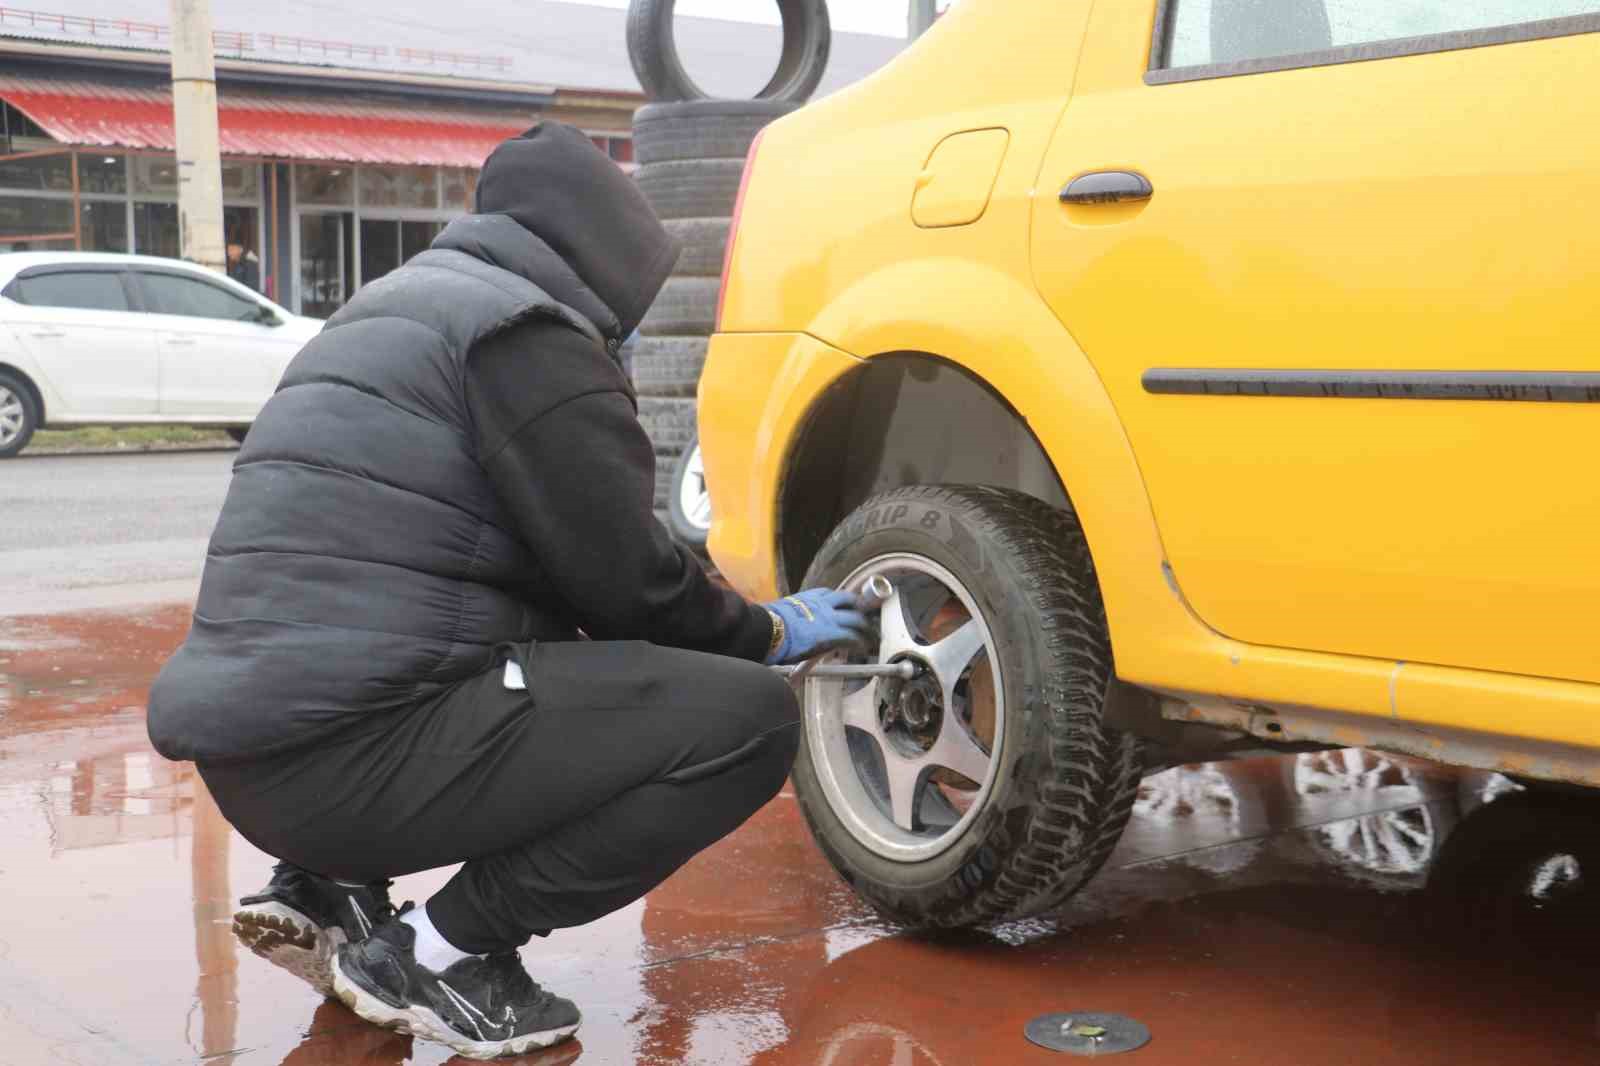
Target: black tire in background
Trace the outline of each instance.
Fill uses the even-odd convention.
[[[4,426],[0,426],[0,438],[10,438],[0,440],[0,459],[12,458],[25,449],[38,427],[41,415],[31,386],[18,376],[7,372],[0,372],[0,411],[4,411]]]
[[[696,403],[691,397],[683,399],[641,396],[639,400],[639,418],[653,444],[657,456],[675,459],[696,438]],[[670,477],[670,462],[666,468]]]
[[[636,343],[631,374],[637,391],[641,396],[693,397],[704,365],[709,341],[702,337],[645,336]]]
[[[635,113],[633,129],[635,157],[640,165],[701,159],[745,159],[756,136],[770,122],[799,108],[799,102],[763,100],[697,100],[681,102],[646,104]]]
[[[716,278],[694,278],[670,277],[641,322],[640,331],[644,338],[669,336],[707,338],[713,332],[720,289],[720,280]]]
[[[249,431],[249,427],[228,427],[225,431],[235,442],[241,445],[243,444]]]
[[[860,895],[896,921],[915,926],[957,927],[1036,914],[1060,903],[1084,885],[1109,857],[1131,814],[1142,776],[1139,740],[1102,725],[1103,705],[1114,678],[1108,633],[1093,564],[1077,516],[1016,492],[982,486],[902,488],[871,499],[843,521],[821,549],[805,578],[805,587],[835,587],[872,561],[897,555],[926,558],[955,576],[976,602],[996,646],[1004,709],[995,775],[975,816],[942,852],[921,861],[895,861],[866,846],[837,816],[820,781],[808,735],[793,773],[795,792],[814,837],[833,865]]]
[[[629,9],[626,32],[630,61],[647,96],[656,101],[688,101],[706,99],[709,95],[694,82],[685,69],[677,50],[673,25],[675,0],[634,0]],[[825,73],[831,48],[831,31],[826,0],[776,0],[783,23],[783,45],[777,69],[768,84],[755,95],[760,99],[803,102],[811,96]]]
[[[1428,870],[1424,929],[1444,942],[1456,942],[1465,930],[1488,950],[1590,959],[1600,947],[1600,927],[1593,920],[1600,897],[1600,790],[1577,790],[1569,793],[1527,792],[1503,795],[1467,814],[1438,851]]]
[[[673,269],[673,276],[720,278],[723,270],[727,244],[731,228],[731,218],[717,217],[664,220],[663,226],[680,246],[681,254]]]
[[[650,164],[640,168],[635,175],[638,187],[661,219],[724,218],[732,216],[744,170],[743,159],[709,159]]]
[[[668,526],[676,539],[702,557],[706,555],[709,530],[709,501],[706,496],[698,439],[696,436],[678,458],[673,467],[668,500]],[[689,498],[697,499],[699,506],[688,506]]]

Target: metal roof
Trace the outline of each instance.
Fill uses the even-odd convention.
[[[366,163],[400,163],[478,167],[497,144],[531,126],[537,116],[508,110],[482,111],[420,106],[399,106],[272,93],[219,91],[220,150],[227,155]],[[0,75],[0,97],[28,116],[56,140],[69,144],[174,150],[172,99],[168,90],[89,82]]]
[[[235,58],[492,81],[629,92],[639,91],[625,46],[625,11],[554,0],[453,0],[445,5],[409,0],[212,0],[214,26],[224,36],[218,59]],[[750,95],[766,81],[777,62],[780,34],[774,26],[683,16],[675,21],[675,34],[689,70],[709,92],[732,96]],[[854,82],[889,62],[905,45],[901,39],[856,33],[834,33],[829,70],[818,93],[822,95]],[[27,0],[24,6],[75,17],[165,24],[169,17],[168,0]],[[161,39],[144,41],[137,34],[120,39],[70,29],[3,21],[0,34],[64,42],[166,49]],[[248,39],[248,50],[229,52],[225,46],[228,34]],[[490,65],[452,65],[448,56],[473,57]],[[340,50],[306,51],[309,45],[342,46]]]

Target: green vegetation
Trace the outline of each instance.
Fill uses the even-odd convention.
[[[35,434],[25,451],[32,453],[56,451],[146,450],[177,446],[220,445],[232,444],[232,440],[224,430],[177,425],[148,425],[128,427],[86,427],[67,430],[42,430]]]

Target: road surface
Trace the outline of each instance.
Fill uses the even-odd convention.
[[[85,456],[27,456],[0,462],[0,601],[0,616],[192,600],[197,588],[206,544],[228,485],[234,450]]]

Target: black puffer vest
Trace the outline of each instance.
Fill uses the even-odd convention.
[[[156,749],[169,758],[215,761],[259,756],[313,742],[367,714],[405,707],[487,668],[499,643],[572,637],[571,622],[545,614],[518,594],[539,571],[478,466],[464,391],[465,358],[475,343],[532,316],[547,316],[606,344],[591,316],[609,316],[597,297],[590,317],[556,301],[520,273],[495,264],[559,264],[559,258],[538,238],[504,215],[473,215],[453,223],[427,252],[361,291],[294,360],[246,439],[208,554],[192,632],[152,689],[148,728]]]

